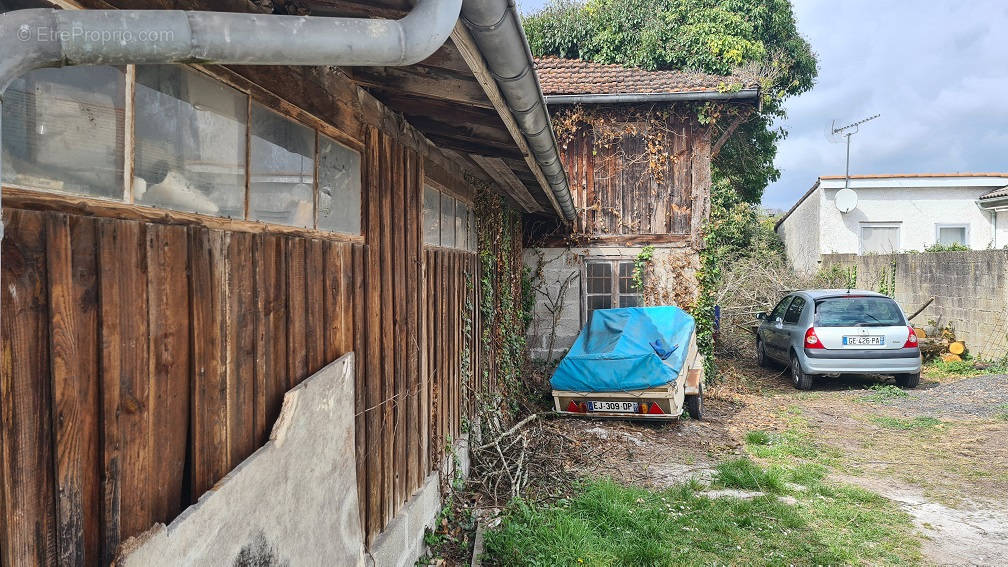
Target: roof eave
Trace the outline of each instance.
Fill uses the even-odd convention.
[[[606,104],[664,102],[689,101],[703,101],[754,100],[758,101],[760,97],[760,88],[749,88],[731,92],[713,91],[683,91],[648,93],[617,93],[595,94],[553,94],[544,96],[546,103],[550,105],[571,104]]]

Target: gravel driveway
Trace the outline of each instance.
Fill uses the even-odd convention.
[[[890,400],[886,405],[910,413],[936,417],[967,417],[990,418],[1008,412],[1008,375],[988,375],[962,379],[955,382],[907,391],[908,397]]]

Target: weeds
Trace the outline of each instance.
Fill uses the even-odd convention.
[[[999,410],[995,414],[996,418],[1002,421],[1008,421],[1008,403],[1004,403],[996,406],[996,410]]]
[[[931,417],[916,417],[907,419],[887,416],[872,416],[871,421],[879,426],[890,429],[907,430],[929,430],[941,428],[944,424],[941,420]]]
[[[908,396],[907,392],[894,385],[887,385],[875,384],[870,387],[871,393],[862,398],[867,401],[883,404],[899,398],[904,398]]]

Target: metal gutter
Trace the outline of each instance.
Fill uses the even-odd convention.
[[[412,10],[400,20],[275,15],[175,10],[81,10],[25,9],[0,14],[0,116],[2,112],[3,93],[14,79],[34,69],[78,65],[97,65],[205,63],[258,65],[362,66],[405,66],[424,60],[444,44],[458,21],[462,0],[418,0]],[[3,225],[0,219],[0,241],[3,237]]]
[[[709,91],[685,91],[658,93],[612,94],[570,94],[548,95],[544,97],[547,104],[585,104],[671,102],[680,101],[720,101],[757,99],[761,96],[758,87],[731,92]]]
[[[566,174],[560,161],[558,147],[537,76],[534,69],[533,59],[513,0],[464,0],[462,4],[462,20],[482,54],[520,130],[525,137],[537,163],[546,179],[566,221],[571,222],[577,219]]]

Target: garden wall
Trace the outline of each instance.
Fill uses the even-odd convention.
[[[823,268],[833,264],[844,266],[856,266],[858,288],[875,290],[885,274],[895,274],[895,298],[909,315],[933,296],[936,300],[913,320],[915,325],[925,326],[930,319],[942,323],[952,323],[959,339],[966,341],[970,354],[986,358],[1000,358],[1008,354],[1008,250],[979,250],[963,252],[911,253],[876,255],[831,254],[823,256]]]

